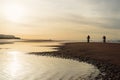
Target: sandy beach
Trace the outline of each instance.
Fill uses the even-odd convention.
[[[119,80],[120,78],[120,45],[119,43],[115,44],[117,43],[87,43],[81,42],[77,42],[75,43],[65,43],[64,45],[60,46],[56,46],[58,50],[59,51],[49,52],[43,52],[45,53],[37,52],[30,53],[28,54],[42,55],[46,55],[58,57],[65,58],[75,59],[76,60],[86,62],[94,65],[98,67],[97,68],[101,71],[101,74],[95,79],[98,80],[102,77],[103,80]]]
[[[63,48],[59,50],[62,52],[62,50],[64,54],[67,54],[73,56],[78,56],[89,57],[91,58],[100,60],[108,62],[113,64],[120,65],[120,44],[110,43],[104,43],[106,44],[102,43],[67,43],[62,47]]]
[[[48,52],[46,53],[48,54],[51,55],[57,55],[55,56],[59,55],[57,56],[61,55],[62,56],[67,55],[73,57],[88,57],[94,59],[103,61],[109,63],[117,65],[120,65],[120,43],[89,43],[81,42],[78,42],[74,43],[66,43],[62,46],[57,46],[55,47],[59,47],[58,50],[59,51],[52,52]],[[39,53],[39,52],[37,53],[31,53],[34,54],[39,54],[37,55],[42,54],[47,54],[43,53]],[[56,46],[51,46],[54,47]]]

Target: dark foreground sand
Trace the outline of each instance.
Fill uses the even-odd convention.
[[[64,53],[66,54],[74,56],[84,56],[82,57],[86,56],[84,57],[89,57],[91,58],[100,60],[108,62],[113,64],[120,65],[120,44],[110,43],[104,43],[106,44],[102,43],[69,43],[65,44],[65,46],[63,46],[62,50],[59,51],[64,51],[64,50],[68,53]]]
[[[76,43],[67,43],[64,45],[59,47],[58,49],[59,50],[54,52],[38,53],[31,53],[29,54],[44,55],[49,55],[58,57],[69,58],[75,59],[81,61],[87,62],[96,66],[97,66],[97,67],[101,72],[101,74],[95,79],[98,80],[99,80],[102,76],[103,80],[120,80],[120,44],[112,43],[84,43],[78,42]]]

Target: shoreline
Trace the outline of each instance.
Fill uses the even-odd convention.
[[[119,60],[120,52],[120,44],[110,43],[89,43],[76,42],[72,43],[65,43],[64,45],[60,46],[57,47],[58,51],[50,52],[33,52],[28,54],[32,54],[46,56],[50,56],[64,58],[68,59],[72,59],[82,62],[80,61],[86,62],[90,64],[92,64],[97,67],[100,71],[101,72],[97,78],[96,76],[96,80],[98,80],[102,78],[104,80],[119,80],[120,78],[120,63],[119,65],[120,58]]]

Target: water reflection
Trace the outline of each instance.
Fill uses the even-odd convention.
[[[20,71],[21,73],[22,66],[19,59],[19,56],[16,55],[18,55],[22,52],[16,51],[10,51],[12,52],[7,52],[7,53],[9,56],[9,61],[6,68],[7,70],[7,74],[9,74],[11,80],[13,80],[17,77],[16,73],[17,75]]]
[[[53,49],[57,47],[51,47],[49,46],[51,45],[55,46],[53,45],[61,45],[57,42],[47,42],[37,43],[31,42],[33,43],[21,42],[16,42],[13,44],[8,44],[0,45],[0,47],[3,51],[0,50],[0,52],[4,52],[7,50],[5,49],[9,49],[6,51],[11,52],[12,51],[16,51],[29,52],[42,52],[55,51],[55,49]],[[47,48],[47,46],[48,46],[48,47]]]
[[[72,60],[68,59],[64,59],[52,57],[44,56],[40,56],[25,54],[27,52],[40,52],[49,51],[53,51],[52,47],[44,47],[42,46],[51,45],[59,45],[59,43],[48,43],[50,42],[44,43],[29,43],[22,42],[18,43],[10,44],[0,45],[1,50],[0,48],[0,80],[88,80],[92,79],[92,80],[99,74],[99,70],[94,66],[90,64],[85,63]]]
[[[99,70],[92,65],[85,63],[72,60],[66,59],[57,58],[53,57],[43,56],[39,56],[24,54],[22,52],[16,51],[13,51],[9,52],[3,56],[0,57],[4,62],[0,62],[0,68],[2,68],[2,70],[0,72],[0,80],[76,80],[83,79],[87,80],[91,78],[92,79],[98,75],[99,74]],[[3,70],[5,71],[2,71]]]

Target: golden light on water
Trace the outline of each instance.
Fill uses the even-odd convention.
[[[17,55],[21,53],[18,51],[12,51],[7,53],[10,54],[12,58],[12,60],[8,66],[9,66],[9,70],[10,74],[13,78],[16,77],[17,71],[18,73],[21,68],[21,66],[19,58]]]
[[[6,53],[11,54],[12,54],[15,59],[16,55],[22,53],[18,51],[11,51]]]
[[[9,4],[5,4],[3,7],[3,13],[6,19],[13,22],[18,22],[22,19],[25,14],[25,7],[21,5],[15,4],[11,4],[13,3]]]
[[[21,50],[9,50],[3,54],[0,55],[1,62],[1,66],[0,70],[2,74],[0,74],[0,80],[31,80],[39,79],[42,80],[50,80],[50,79],[54,80],[63,78],[63,80],[68,80],[72,77],[71,76],[75,79],[74,80],[78,78],[79,77],[81,77],[81,79],[85,79],[84,78],[88,80],[89,76],[89,75],[94,74],[93,77],[98,75],[100,71],[93,66],[89,64],[72,60],[68,59],[64,59],[52,57],[44,56],[38,56],[34,55],[22,54]],[[75,75],[78,74],[80,75]],[[83,76],[84,75],[86,76]],[[63,77],[64,76],[66,77]]]

